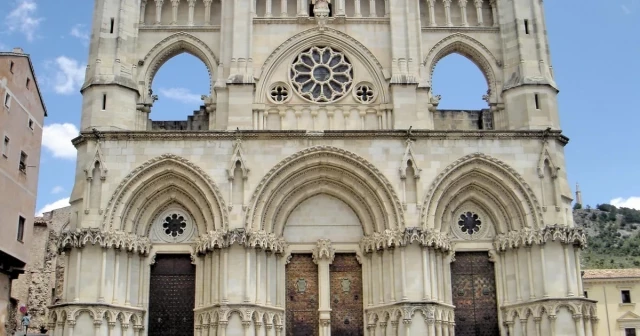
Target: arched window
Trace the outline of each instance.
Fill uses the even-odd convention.
[[[432,96],[439,96],[439,102],[436,98],[437,110],[434,114],[434,125],[436,129],[475,130],[493,129],[493,117],[485,98],[488,92],[487,80],[481,70],[474,63],[464,56],[455,53],[442,58],[437,64],[432,75]]]
[[[152,94],[159,98],[153,104],[149,118],[152,120],[150,129],[157,130],[207,130],[209,126],[209,115],[205,108],[202,97],[210,94],[211,87],[209,71],[203,62],[188,53],[182,53],[168,60],[158,71],[152,81]]]

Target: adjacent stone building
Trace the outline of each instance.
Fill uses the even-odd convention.
[[[0,206],[0,335],[5,335],[7,327],[14,328],[11,316],[17,306],[17,302],[10,297],[12,281],[25,271],[25,267],[29,260],[29,250],[32,235],[37,191],[42,134],[46,108],[42,99],[30,57],[18,47],[9,52],[0,52]]]
[[[579,259],[587,237],[572,224],[572,193],[566,179],[564,148],[568,141],[561,131],[542,2],[529,0],[331,0],[221,0],[96,0],[88,65],[83,88],[81,135],[72,141],[78,150],[75,186],[72,192],[69,230],[62,233],[58,248],[64,252],[65,275],[61,302],[50,307],[49,324],[55,335],[439,335],[591,335],[596,303],[583,296]],[[159,68],[171,57],[186,52],[198,57],[209,70],[211,88],[194,116],[183,122],[154,120],[153,80]],[[486,110],[441,111],[431,72],[440,59],[454,52],[467,57],[481,69],[487,79]]]
[[[590,299],[597,300],[597,319],[598,323],[594,325],[594,335],[600,335],[623,336],[631,336],[640,335],[640,309],[637,305],[640,295],[640,269],[595,269],[591,270],[585,270],[583,276],[585,296]]]
[[[32,240],[30,247],[30,261],[25,270],[13,283],[11,297],[17,301],[18,307],[26,306],[31,318],[30,332],[39,333],[41,327],[47,327],[48,307],[59,301],[62,293],[64,270],[64,263],[59,257],[57,246],[61,232],[68,229],[70,218],[70,206],[45,213],[40,217],[35,217]],[[19,320],[22,315],[17,308],[15,312],[15,325],[19,325]]]

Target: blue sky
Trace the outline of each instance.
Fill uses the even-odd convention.
[[[564,0],[544,2],[553,66],[560,90],[559,103],[563,131],[571,140],[566,148],[567,168],[572,189],[579,181],[585,204],[608,203],[640,209],[640,148],[640,28],[640,0]],[[0,0],[0,51],[20,46],[31,55],[49,114],[45,124],[37,206],[38,212],[67,205],[75,171],[75,150],[69,140],[78,134],[81,106],[80,86],[83,80],[87,56],[93,1],[85,0]],[[163,65],[154,81],[153,88],[160,98],[154,107],[153,120],[182,120],[199,106],[199,97],[208,90],[208,76],[205,66],[191,55],[180,55]],[[434,91],[442,95],[441,108],[481,108],[485,106],[481,98],[487,89],[479,70],[462,56],[452,55],[442,60],[435,70]]]

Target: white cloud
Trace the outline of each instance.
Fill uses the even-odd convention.
[[[65,190],[64,187],[60,186],[56,186],[51,190],[51,194],[58,194],[64,191]]]
[[[61,124],[57,123],[56,124],[46,125],[43,129],[42,145],[52,153],[53,157],[65,159],[75,159],[77,153],[76,149],[71,142],[72,139],[78,136],[79,131],[75,125],[68,123]]]
[[[55,67],[53,76],[47,77],[46,82],[52,85],[54,90],[56,93],[66,95],[78,92],[84,80],[86,65],[82,64],[76,60],[65,56],[58,56],[53,63]],[[52,64],[49,61],[49,66]]]
[[[170,88],[166,89],[164,88],[160,88],[160,94],[166,98],[176,100],[184,104],[199,104],[202,102],[201,95],[191,93],[188,89],[184,88]]]
[[[77,25],[73,26],[70,32],[70,35],[79,39],[86,45],[88,44],[90,36],[89,33],[86,28],[85,25],[79,24],[75,24]]]
[[[5,22],[10,32],[18,31],[25,35],[28,41],[33,41],[37,29],[44,18],[37,17],[36,14],[38,8],[36,2],[33,0],[16,0],[16,7],[5,17]]]
[[[38,211],[36,212],[36,216],[41,216],[46,212],[50,212],[50,211],[69,206],[69,202],[70,198],[68,197],[53,202],[49,204],[47,204],[42,208]]]
[[[640,210],[640,197],[635,196],[637,197],[619,198],[611,199],[610,204],[615,206],[618,207],[622,207],[631,208],[635,209]]]

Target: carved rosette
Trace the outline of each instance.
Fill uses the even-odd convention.
[[[74,231],[66,231],[61,233],[57,244],[59,251],[74,248],[82,248],[88,244],[94,245],[98,245],[104,248],[116,248],[143,255],[148,255],[151,247],[151,241],[146,237],[141,237],[127,232],[111,230],[109,231],[103,231],[96,229],[78,229]]]
[[[553,225],[540,229],[526,229],[518,231],[511,231],[507,233],[498,235],[494,241],[494,246],[497,251],[505,251],[509,249],[516,249],[522,246],[541,245],[551,241],[558,241],[563,244],[573,245],[583,249],[587,247],[587,237],[582,228],[557,225]]]
[[[236,244],[247,247],[256,248],[280,254],[284,253],[287,245],[283,237],[278,237],[274,234],[263,231],[247,231],[244,229],[236,229],[229,231],[210,231],[201,235],[196,239],[195,246],[195,253],[204,254],[217,248],[218,249],[226,248]]]
[[[318,264],[319,261],[324,258],[328,259],[332,263],[334,259],[335,255],[335,250],[332,246],[331,240],[327,239],[321,239],[317,241],[316,246],[312,251],[312,255],[314,263]]]
[[[399,246],[406,246],[415,243],[423,246],[428,247],[445,252],[451,250],[451,241],[447,233],[440,232],[413,227],[402,230],[386,230],[383,232],[377,232],[371,235],[363,237],[360,243],[363,252],[367,253],[371,253],[378,250],[388,249],[392,249]]]

